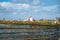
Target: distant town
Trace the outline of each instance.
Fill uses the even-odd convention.
[[[42,19],[36,20],[33,18],[32,17],[32,16],[29,17],[23,20],[5,20],[5,18],[2,20],[0,20],[0,24],[45,24],[43,25],[47,24],[45,25],[51,24],[55,24],[53,25],[57,24],[60,24],[60,18],[56,18],[56,20],[53,20],[45,19],[46,20]]]

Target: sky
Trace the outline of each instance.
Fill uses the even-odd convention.
[[[35,19],[37,20],[40,19],[56,19],[56,17],[60,17],[60,5],[59,0],[0,0],[0,19],[1,21],[4,17],[6,20],[23,20],[29,17],[30,16],[31,16]]]

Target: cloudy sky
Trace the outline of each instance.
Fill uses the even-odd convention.
[[[31,16],[35,19],[55,19],[56,17],[60,17],[60,10],[59,12],[60,8],[59,6],[60,6],[59,0],[0,0],[0,19],[3,19],[5,16],[6,20],[17,20],[21,19],[22,20],[30,16]]]

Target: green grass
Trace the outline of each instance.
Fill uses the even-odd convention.
[[[60,37],[57,39],[60,40]]]

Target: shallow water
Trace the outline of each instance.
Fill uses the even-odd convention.
[[[33,40],[34,38],[40,40],[57,40],[58,36],[60,33],[60,28],[56,29],[58,28],[52,27],[47,27],[49,26],[46,27],[38,25],[40,27],[36,28],[33,28],[32,25],[8,25],[0,24],[0,40],[28,40],[28,38],[32,39]],[[44,38],[44,36],[48,36],[50,38]]]

